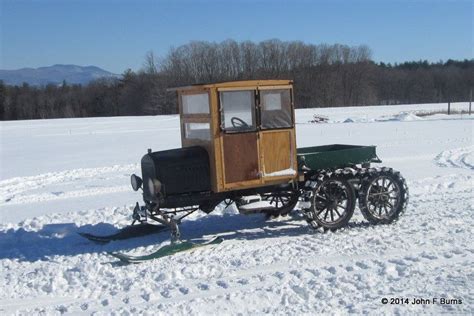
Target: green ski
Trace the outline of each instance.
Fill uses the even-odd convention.
[[[85,238],[98,243],[107,243],[114,240],[121,240],[138,237],[160,232],[168,228],[163,225],[141,224],[138,225],[133,225],[125,227],[121,229],[117,232],[113,234],[109,235],[99,236],[101,235],[95,235],[88,233],[83,233],[79,232],[78,234]]]
[[[168,245],[162,247],[155,252],[147,255],[137,256],[130,256],[122,253],[108,252],[108,254],[118,259],[123,262],[128,263],[139,263],[145,261],[156,259],[175,254],[180,252],[189,251],[198,248],[211,245],[215,245],[219,244],[223,242],[223,238],[219,237],[215,237],[207,242],[201,243],[195,243],[190,241],[186,241]]]

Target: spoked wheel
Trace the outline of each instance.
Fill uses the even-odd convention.
[[[408,200],[408,190],[404,179],[399,173],[391,169],[385,168],[374,173],[363,181],[359,193],[359,207],[364,217],[373,224],[387,224],[396,220],[405,208]]]
[[[267,202],[274,208],[264,212],[270,217],[275,217],[288,215],[296,206],[298,202],[299,197],[299,193],[296,191],[282,191],[278,192],[273,192],[262,194],[261,195],[262,200]]]
[[[307,212],[308,221],[313,228],[323,227],[325,229],[329,229],[333,231],[345,226],[346,226],[353,214],[356,200],[354,189],[350,183],[341,176],[333,174],[331,175],[321,175],[317,185],[313,192],[311,208]]]

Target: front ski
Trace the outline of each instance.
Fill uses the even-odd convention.
[[[145,261],[156,259],[175,254],[180,252],[189,251],[198,248],[211,245],[215,245],[219,244],[223,242],[223,238],[219,237],[215,237],[207,242],[201,243],[197,243],[186,241],[176,243],[164,246],[152,253],[147,255],[137,256],[131,256],[121,253],[111,252],[107,253],[123,262],[128,263],[139,263]]]
[[[133,225],[125,227],[121,229],[117,232],[113,234],[104,236],[89,234],[91,233],[83,233],[79,232],[78,234],[92,241],[100,243],[107,243],[111,241],[118,240],[122,240],[137,237],[139,237],[160,232],[168,228],[163,225],[141,224],[137,225]]]

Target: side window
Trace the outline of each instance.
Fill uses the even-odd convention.
[[[241,132],[254,131],[256,130],[255,107],[255,90],[246,90],[244,91],[224,91],[220,92],[221,116],[221,127],[224,131],[231,132]]]
[[[210,119],[205,118],[204,121],[194,122],[192,117],[186,117],[186,115],[195,115],[199,114],[207,116],[210,114],[209,95],[206,91],[201,93],[185,94],[181,94],[182,115],[184,115],[183,119],[184,139],[195,140],[211,141]]]
[[[210,124],[208,123],[184,123],[185,134],[185,138],[190,139],[197,139],[201,140],[210,141],[211,137],[210,128]]]
[[[183,114],[210,114],[209,103],[209,97],[207,91],[206,93],[194,94],[185,94],[181,95]]]
[[[289,128],[293,126],[292,118],[291,99],[291,94],[289,89],[283,90],[260,90],[261,114],[261,129],[285,128]]]

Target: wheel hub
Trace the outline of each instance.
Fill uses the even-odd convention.
[[[329,208],[336,209],[337,205],[339,204],[339,200],[337,199],[330,199],[332,200],[328,203],[327,207],[328,205]]]

